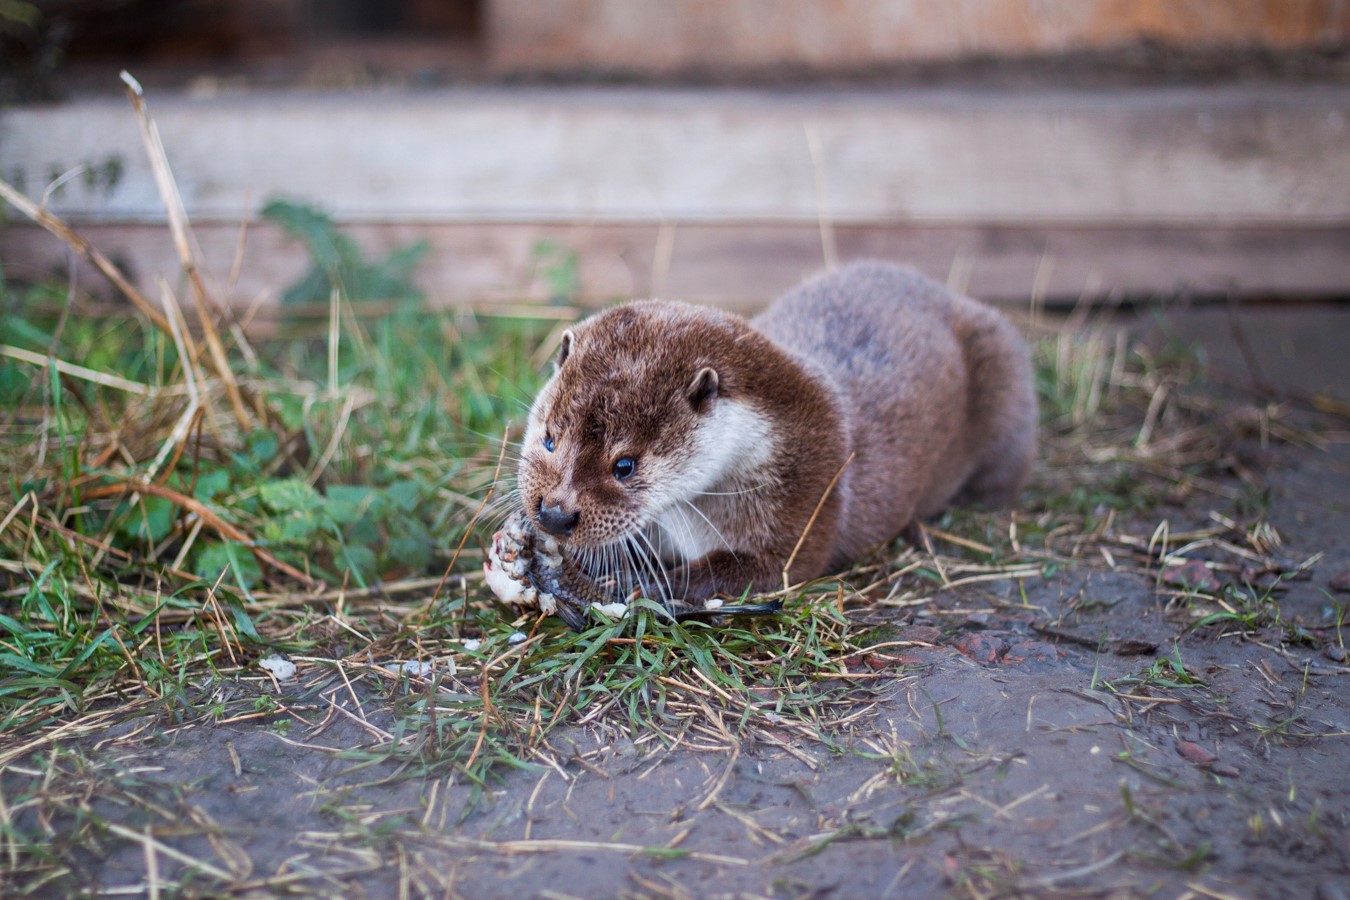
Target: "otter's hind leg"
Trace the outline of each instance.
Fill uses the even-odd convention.
[[[980,464],[959,491],[953,505],[960,506],[976,506],[992,509],[1006,508],[1015,504],[1023,489],[1035,455],[1035,441],[1024,439],[1020,436],[1011,436],[1010,440],[1001,441],[990,447],[991,452],[984,456]]]

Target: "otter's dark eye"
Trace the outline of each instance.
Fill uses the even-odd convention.
[[[634,457],[624,457],[615,461],[613,465],[613,473],[615,478],[621,481],[625,480],[635,473],[637,461]]]
[[[551,434],[546,434],[542,440],[543,445],[547,452],[552,453],[555,449],[555,444],[554,439]]]

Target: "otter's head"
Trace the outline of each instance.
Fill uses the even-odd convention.
[[[666,508],[709,486],[720,474],[709,468],[709,442],[715,441],[730,384],[718,370],[749,330],[739,319],[697,307],[659,301],[638,301],[607,310],[564,334],[555,359],[555,371],[531,407],[521,455],[518,484],[526,513],[538,527],[578,547],[602,547],[635,534]]]

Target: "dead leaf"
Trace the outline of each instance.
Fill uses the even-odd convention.
[[[1212,764],[1218,760],[1218,755],[1195,743],[1188,741],[1179,741],[1177,747],[1179,754],[1189,761],[1198,765],[1207,766]]]

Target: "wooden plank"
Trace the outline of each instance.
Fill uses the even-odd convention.
[[[814,222],[824,209],[838,223],[898,226],[920,224],[1024,226],[1096,225],[1299,226],[1350,223],[1350,87],[1346,86],[1220,86],[1141,90],[805,90],[801,91],[464,89],[388,96],[291,93],[150,98],[189,213],[198,222],[224,222],[255,214],[266,197],[281,194],[319,202],[344,221],[391,222],[633,223]],[[0,112],[0,173],[35,195],[63,171],[84,164],[91,176],[71,181],[50,200],[52,209],[75,221],[161,222],[163,215],[130,111],[122,101],[92,100],[45,108],[13,108]]]
[[[837,227],[836,239],[841,259],[878,258],[909,262],[982,298],[1021,305],[1039,289],[1050,302],[1195,296],[1344,298],[1350,285],[1350,226],[1299,229],[1118,227],[1066,228],[853,225]],[[355,224],[346,229],[372,256],[423,238],[432,248],[415,276],[435,305],[549,299],[533,250],[545,242],[575,252],[579,263],[579,293],[587,303],[651,294],[745,309],[761,304],[823,266],[819,235],[815,225],[687,224],[663,227],[649,223],[497,224]],[[235,260],[238,226],[207,223],[196,228],[208,279],[234,306],[269,305],[309,266],[303,250],[270,225],[250,228],[240,279],[232,291],[223,284]],[[144,286],[162,273],[174,281],[179,264],[163,225],[87,224],[81,230]],[[0,232],[0,251],[9,279],[65,277],[67,258],[64,246],[36,227],[12,225]],[[95,272],[80,269],[80,286],[104,292],[106,286]]]

